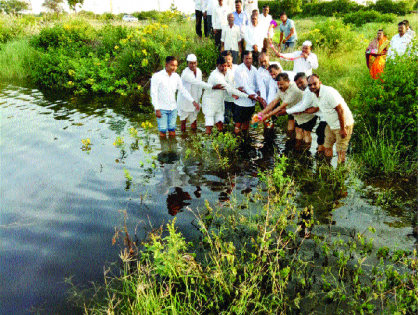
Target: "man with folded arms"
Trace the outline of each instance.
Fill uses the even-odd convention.
[[[227,54],[224,52],[230,51],[231,55],[233,59],[233,63],[237,64],[239,57],[239,53],[242,53],[241,42],[241,35],[240,28],[234,24],[234,17],[233,13],[230,13],[227,18],[228,22],[228,25],[224,26],[222,29],[221,46],[221,50],[222,54]]]
[[[212,85],[202,81],[202,74],[201,70],[197,66],[197,57],[193,54],[189,54],[187,58],[188,67],[184,69],[181,75],[181,80],[183,85],[193,98],[196,103],[198,104],[201,98],[204,89],[212,90],[213,89],[222,89],[222,85]],[[178,116],[180,117],[181,125],[181,131],[186,131],[186,126],[187,118],[191,123],[191,130],[197,130],[197,124],[196,119],[200,108],[196,108],[193,103],[186,98],[182,93],[178,93],[177,102]]]
[[[166,132],[169,131],[169,136],[175,136],[177,113],[177,105],[175,97],[176,91],[182,94],[187,100],[191,102],[197,110],[200,108],[198,103],[193,98],[183,85],[180,77],[176,72],[178,65],[177,59],[173,56],[166,57],[165,69],[162,70],[154,74],[151,79],[151,97],[157,119],[159,132],[160,132],[160,137],[166,137]]]

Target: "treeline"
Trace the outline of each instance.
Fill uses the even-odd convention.
[[[258,1],[260,12],[265,4],[270,6],[270,14],[274,17],[279,17],[281,12],[286,11],[289,15],[310,16],[342,16],[360,11],[375,11],[384,14],[389,14],[404,15],[418,9],[418,1],[408,0],[395,1],[389,0],[379,0],[374,3],[370,1],[366,6],[350,0],[343,0],[321,1],[316,0],[312,1],[298,0],[273,0],[271,1]]]

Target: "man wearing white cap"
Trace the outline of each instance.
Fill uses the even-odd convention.
[[[312,69],[318,69],[318,60],[316,55],[311,51],[312,44],[309,40],[302,43],[302,50],[293,52],[294,53],[281,54],[277,51],[276,51],[272,45],[271,46],[276,53],[278,57],[282,58],[284,60],[289,61],[293,61],[294,65],[293,72],[298,73],[302,72],[309,76],[312,74]]]
[[[177,103],[178,113],[181,123],[181,131],[186,131],[186,126],[187,118],[191,123],[191,129],[196,131],[197,127],[196,119],[200,108],[198,104],[201,98],[204,89],[223,89],[222,85],[212,85],[202,81],[202,72],[197,66],[197,58],[193,53],[187,56],[188,67],[184,69],[181,75],[182,84],[191,95],[198,106],[196,106],[182,94],[178,93]]]

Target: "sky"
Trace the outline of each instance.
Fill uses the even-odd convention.
[[[136,12],[154,10],[159,10],[159,6],[161,11],[168,10],[172,2],[179,10],[186,13],[194,13],[194,0],[136,0],[138,1],[130,0],[85,0],[81,10],[91,11],[98,14],[111,11],[111,1],[114,14]],[[32,7],[32,12],[36,14],[45,10],[42,6],[43,0],[30,0]],[[67,1],[65,0],[64,9],[68,11]]]

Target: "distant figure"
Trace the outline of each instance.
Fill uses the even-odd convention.
[[[235,0],[235,11],[233,12],[234,16],[234,24],[238,26],[240,28],[241,34],[241,46],[240,50],[243,52],[245,49],[244,33],[247,26],[250,25],[250,17],[247,13],[242,10],[242,1],[240,0]],[[241,54],[241,59],[242,61],[243,57]]]
[[[228,51],[230,52],[233,59],[233,63],[238,64],[239,58],[239,53],[242,53],[241,41],[242,39],[240,30],[239,26],[234,24],[234,13],[229,13],[227,19],[229,24],[222,28],[221,47],[221,53]]]
[[[414,38],[415,36],[415,34],[414,30],[412,30],[409,24],[409,22],[410,21],[406,20],[401,21],[406,25],[407,29],[407,34]]]
[[[385,64],[387,51],[391,42],[386,38],[382,29],[377,31],[377,37],[371,42],[367,48],[365,53],[366,57],[367,66],[369,70],[370,74],[373,79],[378,79],[380,74],[384,71]]]
[[[151,79],[151,97],[157,119],[159,132],[160,132],[160,137],[166,137],[166,132],[169,131],[169,136],[175,136],[177,113],[177,105],[175,97],[176,91],[180,93],[198,109],[200,108],[198,103],[193,98],[183,85],[180,76],[175,72],[178,66],[178,62],[176,58],[172,56],[168,56],[166,59],[165,67],[166,68],[154,74]]]
[[[219,51],[221,51],[221,44],[222,28],[228,24],[227,19],[228,12],[228,8],[223,4],[223,0],[218,0],[218,4],[213,7],[212,21],[212,25],[215,38],[215,44]]]
[[[302,50],[293,52],[294,53],[281,54],[275,49],[273,45],[270,46],[275,52],[277,56],[287,61],[293,61],[294,63],[293,72],[295,73],[304,72],[309,77],[312,73],[312,69],[318,69],[318,60],[316,54],[312,53],[312,44],[309,40],[302,43]]]
[[[261,53],[263,48],[264,38],[264,37],[261,32],[258,23],[258,15],[253,15],[251,18],[252,25],[251,25],[247,27],[246,28],[244,32],[244,37],[246,44],[246,50],[250,51],[252,52],[253,60],[253,64],[254,66],[258,66],[258,61],[259,53]]]
[[[212,22],[212,16],[214,11],[214,7],[219,4],[218,3],[217,0],[202,0],[206,2],[205,9],[205,13],[204,11],[203,15],[206,19],[207,25],[208,32],[211,33],[213,29]]]
[[[411,43],[412,37],[406,32],[407,30],[406,25],[402,22],[401,21],[398,25],[398,34],[394,35],[392,39],[391,40],[389,49],[387,53],[387,59],[394,59],[396,55],[400,55],[399,56],[403,55],[407,53],[407,49],[410,43]]]
[[[181,75],[182,84],[190,94],[193,98],[196,103],[199,103],[204,89],[212,90],[213,89],[220,89],[223,87],[221,85],[217,85],[213,86],[207,83],[202,81],[202,74],[201,70],[197,66],[197,57],[193,54],[189,54],[187,58],[188,67],[184,69]],[[191,130],[197,130],[197,123],[196,119],[199,112],[199,108],[196,108],[192,102],[185,98],[183,94],[179,93],[177,98],[177,102],[178,116],[180,117],[181,127],[181,131],[186,131],[186,126],[187,118],[191,123]]]
[[[201,40],[202,36],[202,20],[204,23],[204,33],[205,37],[208,37],[209,33],[208,26],[206,19],[203,15],[203,14],[206,10],[207,0],[195,0],[195,6],[196,26],[196,33],[197,35]]]
[[[322,113],[327,123],[327,126],[325,130],[325,156],[329,161],[333,155],[333,147],[335,143],[338,156],[338,164],[344,163],[346,158],[346,153],[353,129],[354,121],[352,114],[348,106],[337,90],[329,86],[322,85],[319,78],[315,73],[309,77],[308,82],[309,89],[312,93],[312,102],[315,105],[304,112],[309,113],[316,113],[319,109]]]
[[[280,31],[280,39],[278,47],[280,51],[284,51],[288,49],[292,49],[294,46],[297,40],[297,33],[295,28],[294,21],[288,18],[286,13],[282,12],[280,16],[280,17],[281,22],[279,27]]]
[[[230,51],[227,51],[225,57],[227,65],[227,71],[225,75],[225,78],[228,84],[230,84],[232,87],[235,86],[234,77],[234,73],[238,65],[233,63],[233,59],[232,55]],[[228,125],[231,121],[233,116],[234,102],[234,98],[230,95],[225,98],[225,111],[224,116],[225,118],[224,123]]]
[[[258,0],[244,0],[243,2],[244,8],[243,8],[246,13],[250,16],[252,16],[252,11],[254,10],[258,10]]]
[[[259,24],[261,28],[261,31],[264,37],[264,41],[263,50],[267,52],[268,46],[268,40],[273,37],[273,31],[271,27],[270,29],[271,21],[273,20],[271,15],[269,13],[269,7],[268,5],[264,5],[261,13],[258,18]]]

